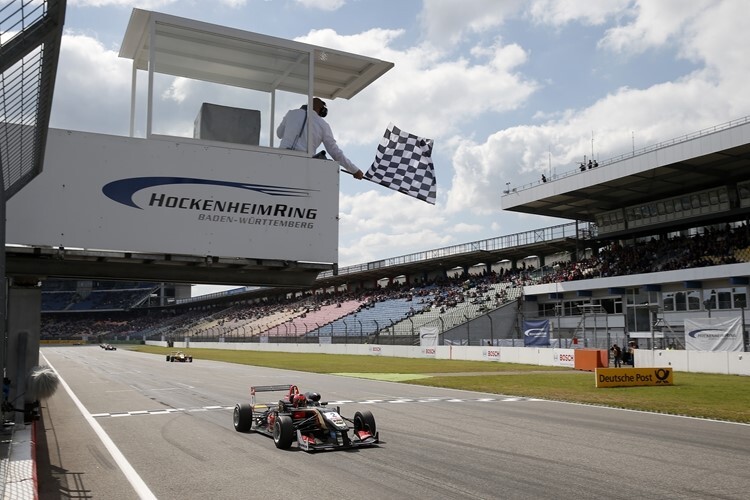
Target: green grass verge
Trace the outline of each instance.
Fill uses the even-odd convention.
[[[566,368],[477,361],[464,361],[371,356],[312,354],[204,349],[186,349],[196,358],[266,367],[382,379],[419,385],[477,391],[512,396],[520,396],[598,405],[722,420],[750,423],[750,377],[678,372],[674,374],[674,385],[662,387],[628,387],[596,389],[594,373],[577,371]],[[141,352],[164,355],[175,349],[141,345],[128,348]]]

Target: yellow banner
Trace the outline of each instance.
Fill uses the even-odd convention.
[[[673,369],[670,367],[663,368],[657,367],[653,368],[597,368],[595,372],[597,388],[614,387],[639,386],[656,386],[673,385]]]

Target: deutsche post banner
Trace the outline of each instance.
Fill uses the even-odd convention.
[[[673,371],[671,367],[662,368],[656,367],[650,368],[597,368],[595,372],[597,388],[640,386],[660,386],[673,385]]]

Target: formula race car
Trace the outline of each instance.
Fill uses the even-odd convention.
[[[280,449],[289,449],[296,440],[300,449],[311,452],[316,451],[372,446],[380,443],[374,418],[370,411],[357,411],[351,419],[341,416],[339,408],[328,408],[326,402],[321,402],[319,393],[310,392],[302,394],[296,385],[252,386],[250,403],[239,403],[234,407],[233,422],[236,431],[241,432],[253,431],[272,436],[276,447]],[[276,403],[256,404],[256,392],[286,392],[285,396]]]
[[[171,362],[188,362],[192,363],[193,359],[191,355],[188,355],[180,351],[173,351],[166,356],[166,361]]]
[[[110,344],[102,344],[100,347],[106,350],[116,350],[116,347]]]

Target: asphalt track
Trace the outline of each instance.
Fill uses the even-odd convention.
[[[37,451],[40,499],[214,499],[308,497],[355,499],[631,499],[650,498],[691,499],[746,499],[750,490],[750,426],[720,422],[386,382],[237,365],[201,360],[197,349],[193,363],[167,363],[165,357],[122,350],[106,351],[97,346],[43,347],[41,361],[57,370],[65,383],[50,399],[43,401]],[[234,402],[249,400],[249,385],[296,383],[303,391],[315,390],[350,418],[357,410],[368,409],[374,414],[382,444],[376,448],[309,454],[298,450],[278,451],[270,438],[257,434],[238,434],[231,425]]]

